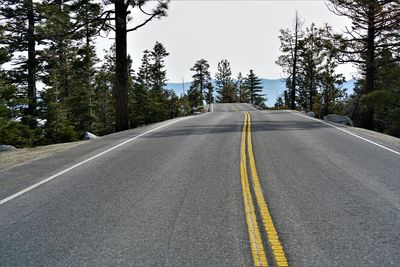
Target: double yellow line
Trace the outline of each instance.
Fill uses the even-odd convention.
[[[258,208],[262,223],[260,223],[263,228],[266,235],[266,243],[273,255],[268,255],[269,262],[278,267],[284,266],[288,266],[288,262],[277,232],[274,225],[267,205],[261,189],[260,180],[257,171],[253,152],[251,130],[251,120],[250,115],[246,110],[244,113],[244,122],[241,141],[241,155],[240,168],[242,188],[245,212],[250,244],[253,258],[254,266],[268,266],[267,254],[263,242],[263,237],[257,221],[257,215],[255,207]],[[250,181],[248,173],[248,166],[250,167],[251,181]],[[255,193],[253,198],[252,191]],[[256,205],[253,203],[255,198]],[[246,153],[246,144],[247,146],[247,153]]]

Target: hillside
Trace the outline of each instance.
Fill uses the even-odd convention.
[[[262,79],[262,84],[264,93],[267,97],[267,105],[270,107],[274,106],[277,97],[283,93],[286,87],[285,82],[281,79]],[[178,96],[182,95],[183,91],[187,92],[189,90],[191,83],[187,82],[183,84],[181,83],[176,83],[170,82],[172,83],[167,83],[167,88],[175,91]],[[354,92],[354,88],[355,80],[349,80],[341,87],[347,89],[348,96]]]

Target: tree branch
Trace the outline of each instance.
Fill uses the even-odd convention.
[[[130,29],[127,29],[126,32],[129,32],[134,31],[144,26],[149,22],[155,17],[159,15],[156,13],[153,14],[142,23]]]

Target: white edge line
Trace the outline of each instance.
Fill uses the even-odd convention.
[[[190,117],[186,117],[167,123],[155,128],[140,134],[123,142],[108,149],[85,160],[72,166],[65,169],[49,177],[44,179],[39,182],[32,185],[20,191],[1,200],[0,201],[0,206],[22,195],[23,194],[28,192],[54,179],[59,176],[68,172],[78,167],[99,157],[113,150],[145,135],[154,131],[158,130],[167,126],[187,119],[192,118],[191,115]]]
[[[336,129],[346,133],[360,139],[377,146],[393,153],[397,155],[400,155],[400,152],[379,144],[370,140],[355,134],[351,132],[336,126],[321,120],[314,118],[301,114],[299,114],[293,111],[288,110],[288,112],[289,112],[298,116],[310,119],[332,127]]]
[[[252,110],[259,110],[253,107],[253,106],[248,103],[243,103],[245,104],[252,108]]]

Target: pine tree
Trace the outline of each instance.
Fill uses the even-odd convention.
[[[208,82],[206,86],[206,104],[208,104],[210,108],[210,103],[211,104],[214,103],[214,87],[212,83],[213,82]]]
[[[287,84],[289,100],[289,109],[295,109],[296,107],[297,85],[298,63],[299,41],[302,37],[303,33],[302,27],[304,22],[301,19],[297,11],[296,12],[294,23],[293,30],[287,29],[281,29],[280,31],[281,35],[279,37],[281,43],[281,47],[280,49],[283,54],[279,56],[279,57],[276,63],[283,68],[283,72],[288,75],[288,79],[291,82]]]
[[[150,78],[149,82],[150,86],[149,95],[149,116],[150,122],[156,122],[165,120],[169,118],[168,105],[168,95],[165,89],[166,81],[167,81],[164,60],[169,54],[162,43],[156,42],[153,49],[150,53]]]
[[[12,53],[16,53],[13,62],[15,67],[12,77],[17,85],[18,84],[19,90],[27,100],[27,104],[21,121],[32,129],[37,128],[37,114],[36,73],[38,68],[37,53],[37,44],[39,38],[36,32],[37,24],[40,20],[37,9],[37,4],[30,0],[21,1],[15,0],[0,0],[0,20],[4,21],[4,37],[0,40],[0,44],[6,46]],[[27,58],[21,55],[21,53],[27,53]]]
[[[284,104],[284,100],[281,94],[280,96],[278,96],[276,101],[274,105],[276,107],[274,108],[281,109],[285,106]]]
[[[230,67],[230,63],[225,59],[218,63],[218,67],[217,72],[215,76],[215,80],[217,91],[219,95],[217,98],[218,102],[223,103],[232,103],[236,102],[236,87],[231,76],[232,76],[231,68]]]
[[[129,76],[128,73],[127,38],[127,33],[139,29],[155,18],[159,19],[165,16],[168,8],[169,0],[160,0],[155,8],[150,11],[145,10],[146,3],[153,1],[148,0],[110,0],[106,2],[114,5],[113,10],[109,10],[103,13],[104,21],[104,27],[115,32],[116,56],[116,82],[115,87],[116,109],[116,131],[122,131],[129,128],[128,101]],[[133,13],[135,10],[142,13],[141,14],[147,18],[143,21],[130,29],[127,23],[133,19],[129,14]]]
[[[377,58],[378,63],[381,61],[387,62],[391,61],[391,64],[383,64],[377,69],[376,90],[361,97],[360,101],[363,105],[374,109],[376,118],[375,129],[392,135],[400,138],[400,61],[391,60],[395,58],[395,52],[390,51],[389,49],[385,49],[380,58]],[[361,84],[366,81],[360,80]],[[358,115],[362,115],[362,113]]]
[[[352,1],[336,0],[330,0],[331,4],[328,6],[335,14],[349,18],[352,22],[351,29],[346,28],[345,36],[337,35],[334,38],[341,44],[340,51],[343,55],[342,62],[350,62],[356,64],[362,72],[365,81],[362,85],[360,93],[364,95],[371,93],[377,89],[378,69],[383,66],[399,59],[398,55],[387,62],[376,60],[382,56],[386,49],[393,50],[399,47],[400,43],[399,31],[398,30],[400,22],[400,2],[397,0],[356,0]],[[369,105],[363,115],[362,126],[369,129],[374,129],[374,108]]]
[[[8,62],[11,60],[11,56],[5,47],[0,47],[0,144],[9,144],[17,147],[32,146],[36,141],[36,137],[33,131],[29,127],[28,125],[21,124],[19,120],[23,115],[20,107],[25,105],[25,101],[19,95],[17,87],[12,82],[12,80],[6,71],[2,69],[3,64]],[[4,29],[0,25],[0,38],[3,38]]]
[[[324,60],[323,51],[323,36],[325,29],[318,29],[313,22],[310,27],[305,30],[304,38],[299,43],[298,72],[297,78],[298,90],[298,103],[304,110],[313,111],[313,105],[317,94],[318,80],[318,75],[320,66]]]
[[[180,102],[179,98],[175,93],[173,90],[166,90],[167,99],[168,99],[167,105],[168,111],[168,119],[174,118],[179,116],[181,115],[180,106]]]
[[[165,59],[169,54],[162,43],[156,42],[156,43],[153,48],[153,49],[150,53],[150,58],[152,62],[150,66],[150,83],[152,90],[161,91],[163,91],[167,81],[166,75],[165,64]]]
[[[94,84],[93,107],[93,122],[92,129],[95,134],[102,135],[113,133],[115,129],[115,98],[113,94],[115,86],[115,50],[114,45],[106,55],[102,65],[96,73],[94,77]]]
[[[336,59],[332,56],[326,59],[323,65],[319,74],[318,82],[321,89],[321,96],[322,104],[321,102],[322,110],[315,113],[321,113],[321,117],[327,115],[331,113],[340,113],[340,111],[335,109],[335,104],[344,96],[344,92],[341,88],[341,86],[345,81],[343,75],[335,73],[337,65]]]
[[[46,62],[46,75],[42,78],[49,91],[49,100],[56,103],[60,101],[63,103],[62,108],[54,109],[47,107],[44,112],[63,112],[58,116],[66,118],[62,122],[68,123],[76,134],[82,136],[85,131],[91,130],[93,119],[92,109],[93,85],[92,87],[95,58],[94,47],[90,44],[91,40],[96,32],[96,25],[89,25],[94,28],[89,29],[79,30],[75,29],[75,23],[89,24],[88,21],[98,15],[99,10],[99,6],[83,0],[75,1],[57,0],[55,1],[43,1],[41,5],[41,9],[44,22],[41,30],[43,37],[43,42],[47,47],[41,55],[42,62]],[[47,124],[46,130],[51,131],[51,125],[60,128],[58,124]],[[82,14],[76,13],[77,10],[82,10],[81,5],[84,6]],[[45,101],[42,106],[47,104]]]
[[[75,129],[81,133],[85,131],[92,131],[92,124],[94,120],[93,115],[94,80],[95,71],[95,64],[99,62],[96,56],[95,47],[93,41],[100,30],[100,22],[96,19],[100,14],[101,7],[100,7],[99,3],[96,3],[91,0],[76,0],[72,8],[76,14],[72,17],[76,22],[84,25],[84,27],[77,30],[74,34],[73,38],[76,43],[75,45],[77,49],[75,60],[72,63],[72,96],[70,100],[70,107],[72,119]]]
[[[255,74],[253,70],[250,70],[245,80],[246,86],[248,88],[250,97],[250,103],[256,105],[261,106],[265,106],[264,102],[266,101],[265,95],[260,93],[263,92],[263,88],[261,85],[261,78],[260,80],[256,74]]]
[[[75,132],[68,117],[68,111],[66,101],[60,97],[59,87],[60,88],[62,87],[58,84],[60,80],[57,74],[51,74],[49,79],[52,86],[41,92],[41,98],[43,102],[41,104],[41,119],[45,122],[43,127],[44,135],[44,139],[41,144],[59,143],[75,141],[79,139],[79,135]]]
[[[209,71],[209,67],[210,67],[206,59],[199,59],[190,70],[195,72],[192,77],[193,79],[191,86],[194,90],[198,90],[199,92],[198,97],[199,95],[199,99],[194,102],[196,102],[195,104],[199,106],[203,106],[203,99],[205,90],[211,80],[210,72]],[[207,102],[210,101],[210,96],[207,97]]]
[[[243,77],[241,72],[240,71],[237,77],[237,85],[236,85],[238,92],[238,102],[241,103],[249,103],[250,101],[250,92],[245,80],[245,78]]]
[[[130,112],[129,117],[130,126],[134,128],[139,126],[148,124],[151,121],[149,112],[149,102],[150,104],[149,96],[151,73],[150,53],[147,49],[143,53],[142,62],[137,75],[135,78],[131,94],[130,95],[129,108]]]
[[[197,87],[191,86],[187,93],[187,99],[190,113],[192,113],[196,111],[199,111],[199,109],[203,109],[201,108],[203,107],[199,106],[201,97],[200,92]]]

